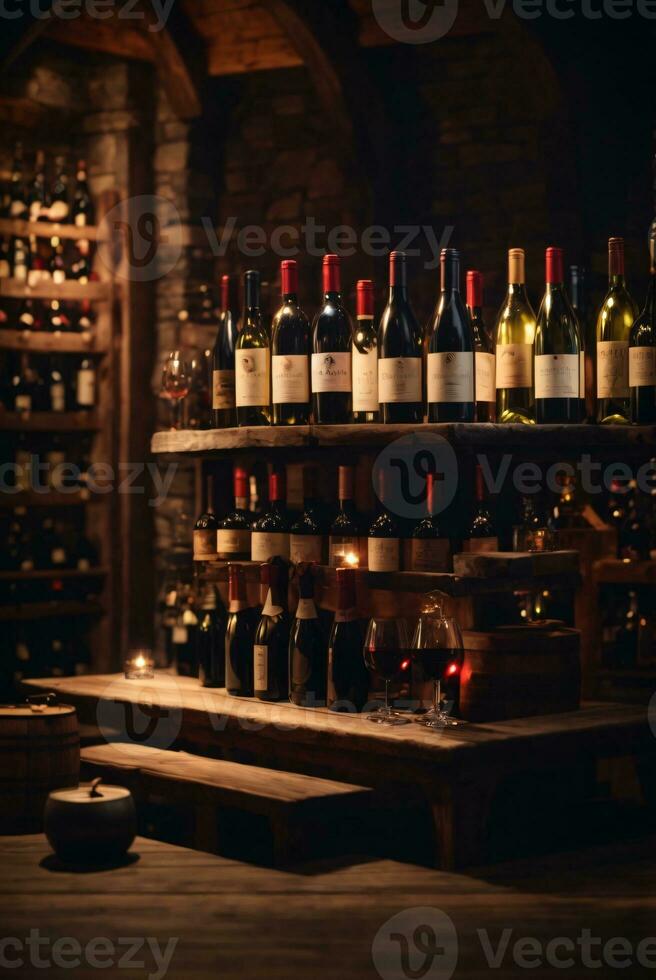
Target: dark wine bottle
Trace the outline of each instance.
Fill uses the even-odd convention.
[[[368,699],[369,685],[369,676],[363,659],[363,639],[361,625],[357,618],[356,603],[355,570],[350,568],[337,568],[337,605],[328,645],[327,703],[331,710],[339,712],[361,712]]]
[[[76,184],[73,203],[72,214],[73,223],[78,227],[85,227],[93,224],[94,220],[93,206],[87,180],[87,168],[85,160],[80,159],[77,165]]]
[[[214,479],[211,475],[207,477],[207,488],[206,508],[196,521],[193,532],[193,561],[212,561],[217,559],[217,532],[218,524],[214,509]]]
[[[494,422],[496,418],[496,373],[494,347],[483,319],[483,277],[481,271],[469,270],[466,274],[466,291],[467,307],[471,319],[474,343],[475,359],[475,385],[476,399],[475,418],[477,422]]]
[[[11,182],[11,196],[9,212],[9,217],[18,220],[25,220],[28,216],[28,198],[24,178],[23,149],[22,143],[18,142],[15,146],[14,158],[12,167]]]
[[[28,204],[29,220],[36,223],[40,220],[47,220],[47,213],[49,205],[45,174],[45,154],[40,149],[36,155],[34,176],[28,194]]]
[[[288,559],[289,555],[289,526],[285,509],[284,479],[280,472],[272,471],[269,476],[269,506],[265,513],[253,525],[251,540],[251,557],[253,561],[264,562],[274,558]]]
[[[251,548],[252,520],[248,510],[248,474],[243,467],[236,465],[233,471],[233,482],[235,507],[225,518],[218,523],[217,540],[217,555],[220,560],[251,560]]]
[[[350,317],[343,305],[341,295],[340,259],[338,255],[328,254],[323,258],[323,280],[324,302],[313,322],[312,360],[311,364],[313,413],[315,424],[343,424],[351,421],[352,405],[352,377],[351,364],[352,326]]]
[[[463,551],[470,552],[497,552],[499,548],[497,532],[486,500],[485,483],[482,468],[478,463],[476,469],[476,504],[472,520],[466,532],[463,544]]]
[[[292,703],[305,707],[326,706],[327,667],[327,650],[326,639],[319,620],[314,598],[314,583],[311,565],[303,563],[298,567],[299,599],[297,609],[291,626],[289,649],[289,699]]]
[[[244,274],[245,294],[243,321],[237,340],[235,355],[235,380],[237,421],[240,426],[270,425],[270,349],[269,338],[260,309],[260,274],[255,270],[250,270]]]
[[[234,426],[236,422],[235,377],[235,351],[238,335],[237,278],[224,274],[221,278],[221,309],[217,334],[212,356],[212,418],[214,427],[221,428]]]
[[[381,418],[384,423],[421,423],[423,418],[422,379],[422,334],[408,300],[407,285],[407,266],[405,253],[392,251],[389,258],[389,291],[388,302],[381,319],[378,334],[378,393],[381,409]]]
[[[50,195],[51,201],[47,215],[48,220],[54,222],[63,223],[67,221],[70,213],[68,185],[68,175],[66,171],[66,162],[64,156],[57,156],[55,159],[55,174]]]
[[[581,420],[580,381],[580,361],[581,345],[578,321],[569,301],[564,285],[563,252],[561,248],[549,247],[546,251],[546,288],[538,314],[535,338],[535,381],[536,419],[538,423],[575,423]]]
[[[598,316],[596,332],[597,394],[597,419],[599,423],[616,424],[627,424],[630,420],[629,359],[629,344],[631,331],[638,314],[638,310],[627,288],[624,272],[624,242],[622,238],[612,237],[608,242],[609,287]]]
[[[630,337],[629,360],[629,381],[631,397],[631,413],[632,421],[637,424],[656,424],[656,226],[649,242],[650,250],[650,277],[645,307],[634,323]]]
[[[249,608],[243,567],[232,563],[229,567],[229,593],[228,618],[225,637],[225,685],[228,693],[235,696],[253,697],[253,645],[257,622],[254,609]]]
[[[295,260],[284,260],[281,264],[282,305],[274,316],[272,328],[272,365],[271,369],[272,385],[273,423],[279,425],[300,425],[309,423],[310,381],[309,377],[310,327],[308,318],[298,304],[298,267]]]
[[[304,506],[303,513],[292,525],[290,533],[290,559],[294,564],[305,563],[323,564],[324,560],[324,546],[325,540],[323,523],[319,509],[317,487],[317,474],[315,468],[310,466],[305,466],[303,470],[303,486]]]
[[[451,571],[451,549],[449,535],[442,526],[436,513],[437,503],[435,489],[436,480],[434,473],[430,472],[426,474],[426,516],[413,528],[411,546],[411,566],[413,571]]]
[[[401,565],[400,544],[400,532],[397,522],[386,507],[386,482],[382,468],[378,470],[377,490],[378,502],[377,506],[378,514],[370,526],[368,533],[368,567],[370,572],[391,572],[398,571]]]
[[[254,661],[254,695],[261,700],[272,701],[287,699],[289,691],[289,649],[290,627],[287,604],[288,571],[286,562],[279,558],[274,558],[262,566],[262,583],[268,585],[268,593],[255,634],[253,651]]]
[[[338,469],[338,512],[330,528],[329,537],[329,566],[334,567],[352,566],[359,564],[360,556],[360,547],[361,521],[356,511],[354,497],[354,470],[352,466],[340,465]]]
[[[377,333],[374,323],[374,305],[373,282],[369,280],[358,280],[356,287],[356,323],[353,333],[352,355],[353,423],[377,422],[379,418],[378,383],[378,347]]]
[[[456,249],[443,249],[441,253],[441,295],[434,314],[428,349],[427,364],[427,384],[428,418],[429,422],[472,422],[475,415],[475,378],[474,341],[470,318],[461,296],[459,287],[460,269],[460,255]]]
[[[200,606],[200,615],[196,633],[197,657],[201,686],[215,688],[225,686],[225,651],[226,623],[225,610],[219,600],[213,583],[207,583],[204,588]]]

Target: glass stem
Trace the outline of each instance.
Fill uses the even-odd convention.
[[[386,678],[385,683],[385,714],[388,715],[390,714],[389,697],[389,682]]]
[[[442,681],[438,680],[434,682],[434,689],[433,710],[435,714],[438,714],[440,710],[441,694],[441,682]]]

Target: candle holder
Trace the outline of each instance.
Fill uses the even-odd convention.
[[[126,679],[148,679],[154,677],[154,662],[152,657],[148,651],[137,651],[125,661],[124,670],[124,675]]]

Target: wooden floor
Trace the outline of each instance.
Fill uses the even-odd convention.
[[[461,874],[442,872],[389,861],[358,859],[281,871],[273,871],[144,839],[135,841],[133,862],[117,869],[74,874],[54,864],[44,836],[0,838],[0,916],[3,937],[14,937],[21,944],[33,928],[51,940],[38,951],[45,960],[52,956],[54,939],[70,936],[84,946],[92,939],[103,937],[116,945],[116,957],[128,951],[120,937],[145,937],[158,942],[163,953],[170,939],[178,939],[167,973],[159,972],[148,945],[133,956],[144,965],[105,968],[104,976],[121,978],[165,976],[174,980],[215,977],[244,980],[365,980],[383,975],[384,980],[399,980],[408,975],[399,964],[400,940],[385,939],[390,931],[408,935],[415,958],[409,963],[416,971],[425,961],[412,947],[412,931],[433,916],[442,950],[424,976],[431,980],[525,977],[639,977],[653,975],[654,969],[636,964],[638,942],[656,932],[656,836]],[[575,943],[586,929],[592,934],[591,954],[604,965],[586,969],[579,946],[554,948],[555,956],[575,961],[569,969],[550,966],[543,955],[547,943],[561,938]],[[44,977],[44,969],[30,966],[28,946],[3,946],[3,973],[23,977]],[[517,941],[531,937],[544,966],[528,969],[514,961]],[[53,967],[46,975],[94,978],[104,973],[84,962],[76,969]],[[603,944],[621,937],[629,953],[613,948],[621,962],[628,955],[634,964],[622,971],[612,964],[613,950]],[[499,969],[492,969],[485,956],[486,940],[495,952],[501,940],[508,940]],[[429,907],[439,912],[407,912],[405,921],[378,932],[396,913]],[[22,969],[5,969],[18,956],[26,958]],[[372,965],[372,943],[381,972]],[[656,963],[656,943],[652,943],[652,963]],[[526,961],[537,962],[534,952]]]

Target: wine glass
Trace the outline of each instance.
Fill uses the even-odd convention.
[[[188,395],[191,383],[191,373],[189,367],[180,350],[174,350],[168,357],[164,365],[162,376],[162,394],[170,401],[172,409],[172,418],[171,429],[180,429],[180,416],[182,400]]]
[[[385,681],[385,706],[377,709],[367,716],[368,720],[378,724],[397,725],[408,723],[408,719],[396,714],[389,705],[389,682],[410,667],[411,657],[408,645],[408,634],[405,620],[396,618],[375,617],[371,618],[367,628],[364,647],[364,660],[368,669],[381,675]]]
[[[433,705],[421,721],[426,727],[438,729],[458,725],[458,721],[449,716],[450,704],[445,706],[442,696],[442,684],[459,681],[464,654],[462,637],[457,621],[453,618],[444,615],[441,596],[432,594],[428,596],[420,614],[412,643],[414,660],[420,665],[425,677],[433,681]]]

